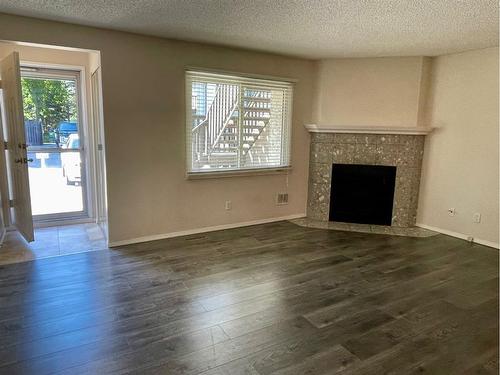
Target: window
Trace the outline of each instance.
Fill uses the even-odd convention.
[[[287,82],[250,78],[193,71],[186,72],[187,107],[187,164],[188,175],[210,172],[285,168],[290,166],[290,144],[292,89],[292,84]]]

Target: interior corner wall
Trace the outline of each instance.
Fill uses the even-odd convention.
[[[414,127],[419,125],[418,117],[421,89],[426,79],[427,57],[386,57],[384,58],[348,58],[320,60],[317,64],[317,75],[315,87],[314,123],[324,126],[347,126]]]
[[[314,61],[230,48],[178,41],[10,15],[0,14],[0,39],[56,45],[101,51],[101,60],[104,122],[106,145],[106,163],[109,221],[109,242],[114,243],[161,237],[170,233],[194,231],[198,229],[304,215],[306,210],[309,151],[309,135],[303,125],[311,121],[314,72]],[[186,66],[193,66],[253,74],[288,77],[298,80],[294,87],[292,122],[292,171],[287,175],[265,175],[196,180],[186,180],[186,152],[185,70]],[[289,193],[289,205],[276,205],[276,193],[285,191]],[[232,200],[232,209],[228,211],[223,208],[226,200]]]
[[[462,237],[472,236],[478,241],[498,247],[499,237],[499,54],[498,47],[442,56],[433,59],[426,118],[429,125],[436,128],[426,139],[419,202],[417,223]],[[474,213],[481,213],[481,223],[473,223],[472,217]],[[448,208],[455,208],[456,212],[455,216],[449,216]]]
[[[432,70],[432,66],[433,58],[429,57],[423,57],[422,59],[421,74],[418,100],[417,113],[417,126],[426,127],[428,126],[427,119],[427,110],[428,101],[430,94],[431,76]]]

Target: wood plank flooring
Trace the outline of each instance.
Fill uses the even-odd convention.
[[[128,246],[107,251],[91,252],[0,266],[0,374],[202,374],[206,375],[331,374],[498,374],[498,270],[499,254],[497,250],[441,235],[427,238],[411,238],[306,228],[286,221]]]

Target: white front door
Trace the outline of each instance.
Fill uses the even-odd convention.
[[[16,51],[11,54],[0,62],[0,71],[1,87],[3,91],[3,107],[7,124],[5,138],[7,142],[8,157],[10,166],[12,185],[13,212],[12,223],[19,231],[28,242],[34,241],[34,235],[30,196],[27,149],[25,135],[22,94],[20,70],[19,55]]]

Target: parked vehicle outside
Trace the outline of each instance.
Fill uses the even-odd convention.
[[[61,148],[66,149],[76,150],[73,152],[67,151],[61,153],[61,160],[63,177],[65,177],[67,185],[77,185],[81,183],[81,161],[79,147],[79,134],[70,134],[67,139],[66,143]]]
[[[78,132],[78,127],[76,122],[60,122],[57,129],[56,141],[58,148],[60,144],[61,145],[65,145],[68,140],[68,139],[71,134],[77,134]]]

